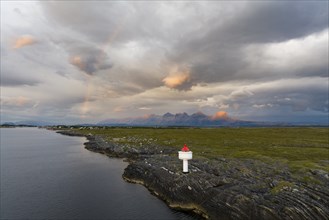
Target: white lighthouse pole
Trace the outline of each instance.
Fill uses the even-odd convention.
[[[190,151],[186,145],[187,144],[185,144],[181,151],[178,152],[179,159],[183,160],[183,173],[187,173],[189,172],[188,169],[188,160],[191,160],[192,158],[192,151]]]
[[[184,173],[188,173],[188,160],[187,159],[183,159],[183,171]]]

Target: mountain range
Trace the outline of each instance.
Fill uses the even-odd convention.
[[[197,112],[190,115],[186,113],[181,113],[173,114],[169,112],[163,115],[157,115],[153,114],[147,115],[140,117],[133,117],[117,119],[107,119],[94,124],[86,124],[82,123],[73,125],[74,126],[84,126],[88,127],[93,126],[124,126],[167,127],[169,126],[202,127],[253,127],[290,126],[328,126],[328,124],[304,123],[293,123],[271,122],[266,122],[248,121],[236,119],[228,116],[227,112],[221,111],[211,116],[205,114],[201,112]],[[28,120],[12,123],[14,122],[9,122],[1,123],[2,126],[53,126],[59,124],[43,121]]]
[[[140,117],[133,118],[113,119],[109,119],[101,121],[96,125],[103,126],[109,126],[113,125],[122,126],[185,126],[208,127],[231,126],[260,126],[264,123],[260,122],[244,121],[231,118],[226,112],[218,112],[212,116],[205,115],[204,113],[200,112],[195,113],[190,115],[186,113],[181,113],[173,114],[169,112],[161,116],[153,114]]]
[[[5,122],[0,125],[7,126],[50,126],[55,125],[54,123],[42,121],[30,120],[23,120],[25,121],[11,122]]]

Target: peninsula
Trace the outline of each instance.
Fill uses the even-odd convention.
[[[205,218],[216,219],[329,219],[329,187],[328,128],[306,128],[92,128],[64,130],[57,131],[63,135],[86,136],[88,140],[85,144],[86,149],[113,157],[127,158],[129,164],[123,174],[123,178],[129,182],[141,184],[148,188],[150,192],[165,201],[170,207],[175,209],[194,212]],[[193,152],[193,160],[189,161],[189,174],[182,173],[182,162],[177,158],[177,153],[186,141]]]

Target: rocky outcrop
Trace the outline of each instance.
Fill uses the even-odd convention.
[[[152,156],[134,162],[129,165],[122,176],[129,181],[143,184],[151,191],[164,200],[172,207],[187,209],[195,212],[212,219],[329,219],[329,210],[326,205],[329,201],[329,189],[324,185],[312,185],[301,182],[292,177],[287,168],[279,165],[274,167],[256,160],[242,160],[219,158],[212,160],[199,159],[190,161],[190,174],[184,174],[181,172],[182,166],[181,161],[169,156]]]
[[[122,146],[104,141],[100,136],[86,135],[89,141],[85,144],[87,149],[112,156],[129,158],[130,163],[124,172],[123,178],[130,182],[142,184],[157,196],[167,202],[170,207],[195,212],[206,218],[215,219],[313,219],[329,219],[329,182],[328,173],[320,170],[311,170],[305,175],[313,181],[302,181],[297,175],[292,175],[285,165],[278,163],[266,163],[256,160],[245,160],[221,158],[207,159],[194,159],[189,162],[190,173],[182,174],[182,162],[178,160],[175,149],[169,149],[165,152],[159,147],[138,148]]]

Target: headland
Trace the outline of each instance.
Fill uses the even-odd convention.
[[[210,152],[203,152],[207,156],[198,156],[189,162],[190,173],[186,174],[182,173],[182,163],[177,157],[178,148],[157,145],[149,139],[143,142],[132,137],[118,137],[106,138],[103,132],[92,132],[80,130],[63,130],[57,132],[65,135],[80,136],[86,136],[88,140],[85,144],[86,149],[113,157],[125,158],[130,162],[123,174],[123,178],[127,181],[144,185],[149,191],[166,202],[172,208],[180,210],[194,212],[207,219],[310,219],[329,219],[329,213],[329,180],[328,173],[324,168],[328,166],[328,160],[323,160],[324,167],[304,167],[293,170],[297,163],[288,163],[281,160],[269,157],[258,158],[254,156],[246,157],[224,157],[213,151],[213,157]],[[304,145],[310,144],[306,141]],[[295,153],[298,154],[298,148]]]

